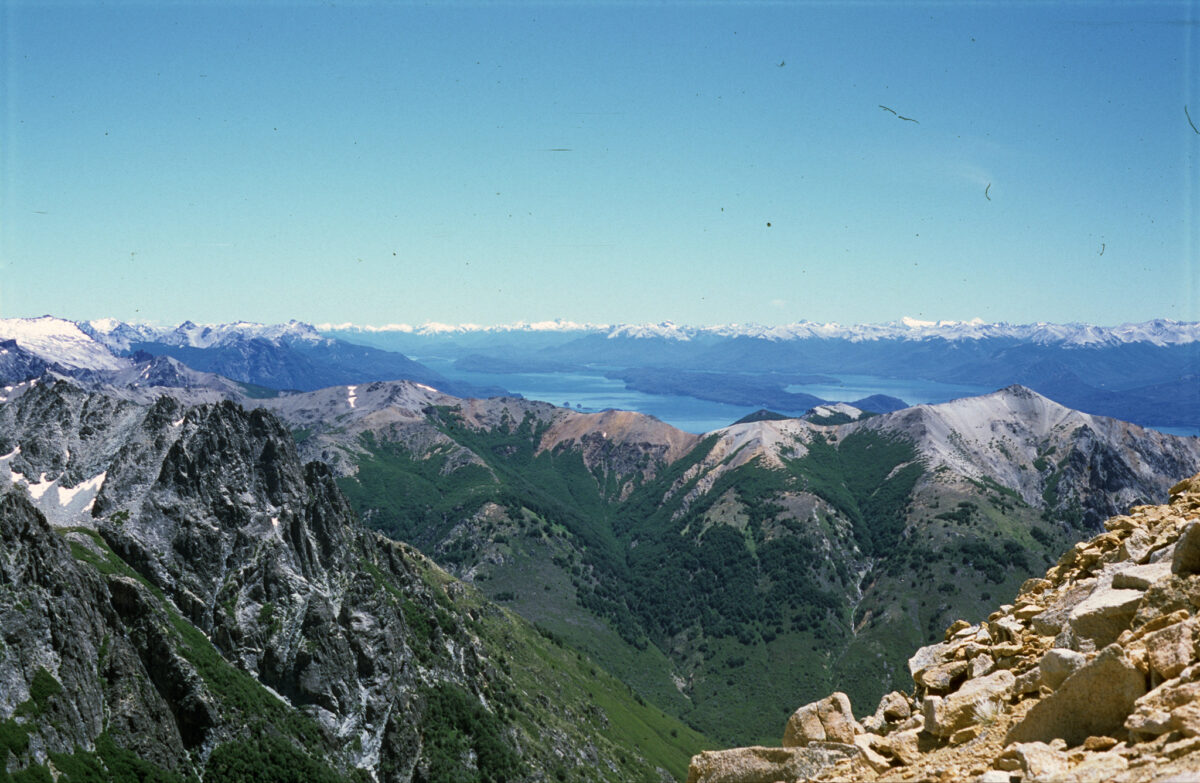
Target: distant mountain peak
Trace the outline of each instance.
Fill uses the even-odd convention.
[[[324,323],[315,327],[318,332],[400,333],[424,336],[519,332],[584,332],[602,335],[612,339],[664,339],[685,342],[701,337],[751,338],[775,341],[814,339],[839,339],[857,342],[894,339],[905,340],[941,339],[949,341],[995,339],[1011,339],[1042,344],[1060,344],[1079,347],[1133,343],[1146,343],[1161,346],[1200,342],[1200,322],[1185,322],[1159,318],[1144,322],[1105,326],[1077,323],[1036,322],[1025,324],[986,322],[979,318],[967,320],[926,320],[904,315],[899,321],[845,325],[835,322],[816,322],[804,320],[782,325],[767,326],[751,323],[737,323],[703,326],[684,325],[667,320],[661,322],[600,324],[561,320],[526,322],[485,326],[471,323],[453,324],[427,322],[423,325],[391,324],[380,326]]]

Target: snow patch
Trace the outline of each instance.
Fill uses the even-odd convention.
[[[119,370],[128,365],[129,361],[118,357],[106,346],[84,332],[73,322],[49,316],[36,318],[0,319],[0,340],[15,340],[18,345],[43,360],[73,369]]]
[[[350,408],[356,408],[356,392],[357,386],[352,385],[347,387],[347,401]]]

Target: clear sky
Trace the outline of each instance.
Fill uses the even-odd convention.
[[[1200,126],[1200,4],[720,3],[49,3],[0,0],[3,28],[0,226],[0,317],[41,315],[134,320],[495,323],[558,318],[597,322],[878,322],[900,318],[1117,323],[1160,317],[1200,321],[1200,140],[1184,111]]]

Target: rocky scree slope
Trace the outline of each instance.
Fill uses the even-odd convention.
[[[669,779],[672,760],[700,743],[698,735],[635,701],[623,686],[445,574],[416,551],[361,528],[324,463],[300,463],[292,437],[272,414],[227,403],[189,407],[166,397],[149,406],[85,391],[65,381],[25,384],[0,409],[0,446],[6,470],[0,478],[0,535],[5,540],[0,565],[0,779],[67,771],[65,779],[273,779],[338,780],[366,776],[388,781]],[[53,527],[31,501],[64,496],[85,483],[91,487],[87,505],[67,504]]]
[[[1105,522],[1106,532],[1074,546],[1041,578],[1027,580],[1012,603],[1003,605],[982,623],[955,622],[945,632],[943,641],[920,649],[909,661],[913,690],[886,694],[873,714],[856,721],[848,698],[842,692],[799,708],[787,722],[781,748],[755,747],[702,753],[692,760],[688,783],[754,783],[801,780],[973,781],[977,783],[1194,780],[1200,778],[1200,509],[1199,474],[1172,487],[1169,505],[1136,507]]]
[[[303,455],[332,464],[342,487],[367,524],[420,548],[455,574],[590,653],[645,696],[729,744],[769,737],[796,701],[841,688],[857,701],[875,701],[903,678],[906,651],[932,640],[953,617],[984,618],[995,596],[1013,592],[1064,548],[1131,504],[1163,500],[1176,477],[1200,470],[1200,440],[1174,437],[1065,408],[1021,386],[959,401],[864,418],[848,414],[832,423],[798,419],[747,422],[696,437],[634,412],[583,414],[544,403],[510,399],[462,400],[413,384],[377,383],[263,400],[291,426]]]

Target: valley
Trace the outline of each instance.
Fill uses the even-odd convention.
[[[344,350],[300,326],[194,327],[127,338],[118,323],[84,329],[67,322],[34,318],[0,355],[0,476],[15,537],[41,548],[13,555],[2,610],[19,630],[6,641],[15,706],[33,698],[29,672],[40,666],[66,691],[92,694],[68,734],[17,714],[7,725],[18,767],[58,763],[112,770],[129,751],[164,775],[222,780],[247,753],[260,768],[289,764],[331,781],[364,768],[387,780],[453,780],[459,772],[491,778],[597,780],[680,778],[689,758],[701,748],[775,742],[779,724],[797,706],[837,689],[863,705],[904,684],[907,658],[957,617],[975,623],[1107,518],[1137,504],[1161,501],[1177,478],[1200,471],[1200,441],[1070,409],[1022,385],[934,404],[899,407],[857,375],[863,407],[817,402],[801,416],[731,405],[749,414],[696,433],[631,410],[587,410],[512,396],[456,396],[426,381],[447,377],[423,365],[410,380],[370,380],[390,358]],[[53,612],[66,595],[99,626],[78,629],[79,645],[53,640],[43,622],[21,624],[22,607]],[[175,716],[157,736],[110,722],[118,688],[138,690],[129,726],[165,709]],[[125,669],[98,681],[71,662],[120,641]],[[720,385],[721,371],[637,374],[638,384]],[[781,373],[771,383],[784,392],[834,378]],[[304,390],[269,386],[317,387],[319,362],[356,382]],[[28,569],[56,571],[60,581],[28,593]],[[286,727],[280,745],[252,715],[263,709]],[[78,710],[60,697],[21,709]],[[151,356],[144,349],[173,341],[189,350]],[[238,378],[187,366],[198,357]]]
[[[1162,493],[1174,477],[1200,465],[1200,443],[1074,412],[1020,387],[938,406],[923,406],[835,425],[788,419],[739,424],[699,437],[632,413],[581,414],[551,405],[519,400],[454,400],[419,388],[377,384],[358,388],[352,413],[336,390],[263,402],[303,430],[301,452],[338,464],[342,487],[368,525],[417,546],[459,576],[590,654],[650,698],[719,740],[758,741],[779,721],[764,705],[783,712],[797,699],[837,686],[861,700],[877,699],[903,670],[904,653],[927,641],[949,615],[971,617],[984,611],[1107,515]],[[761,695],[754,709],[739,713],[739,693]],[[312,427],[321,415],[338,425]],[[732,714],[740,734],[727,734]]]

